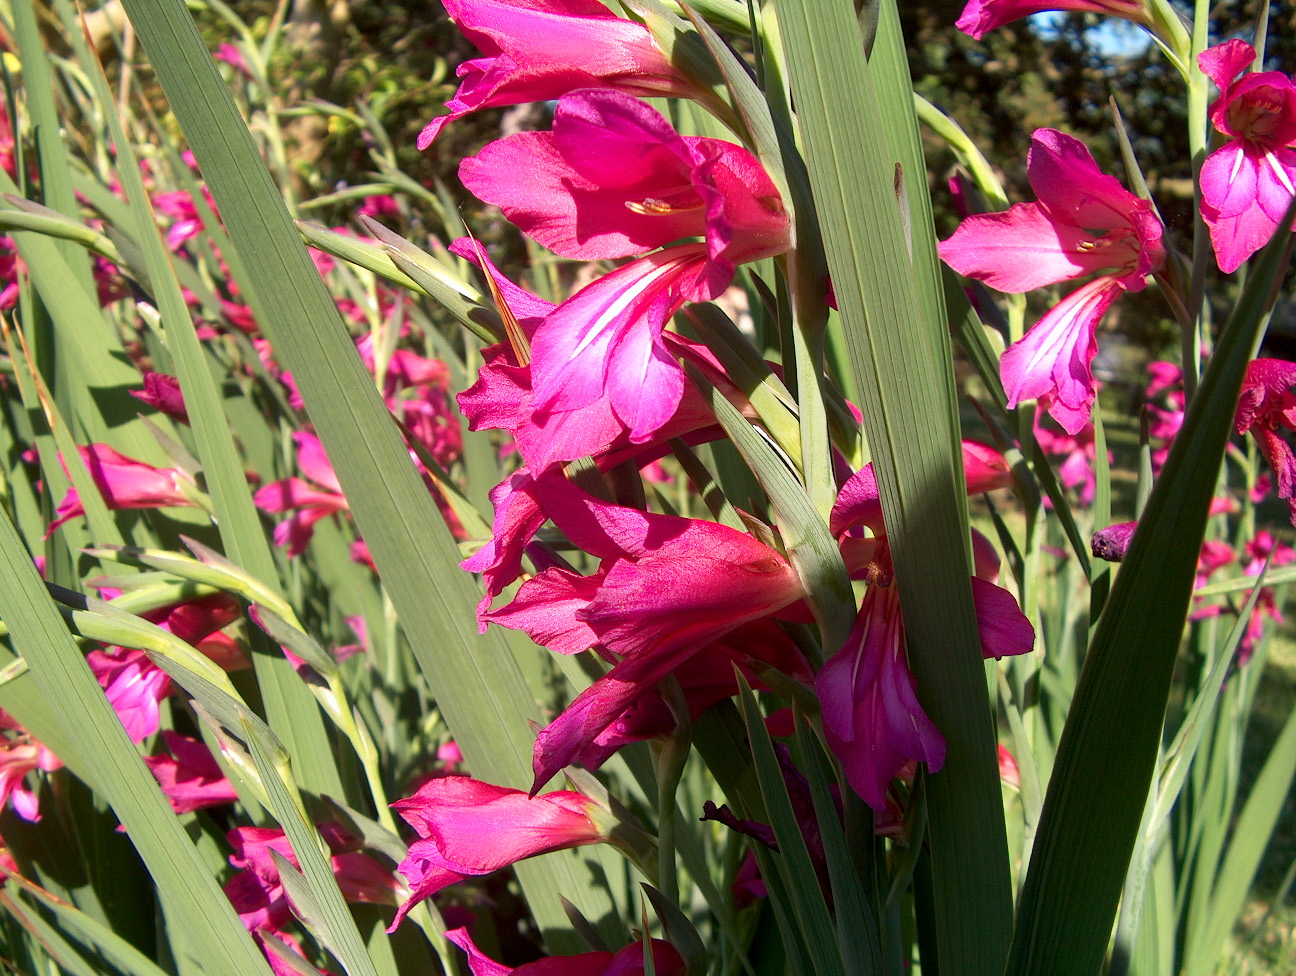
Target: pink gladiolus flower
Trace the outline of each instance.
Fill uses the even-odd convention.
[[[80,455],[103,498],[109,510],[193,506],[192,502],[181,487],[190,480],[184,473],[176,469],[159,469],[122,455],[105,444],[93,444],[87,447],[77,447]],[[58,527],[74,518],[85,515],[85,511],[76,489],[70,488],[58,506],[55,520],[48,526],[47,537]]]
[[[466,953],[471,976],[642,976],[645,972],[643,941],[632,942],[616,953],[598,951],[569,956],[543,958],[514,968],[496,962],[485,955],[473,942],[467,928],[458,928],[445,931],[446,938]],[[658,976],[682,976],[686,971],[684,960],[669,942],[653,939],[651,946],[654,973]]]
[[[653,514],[602,502],[577,489],[560,476],[548,475],[538,481],[539,498],[545,511],[578,547],[603,559],[597,572],[586,578],[559,567],[545,569],[522,586],[512,604],[483,616],[490,621],[527,632],[533,639],[557,653],[574,654],[596,645],[624,660],[577,698],[537,739],[534,763],[536,790],[572,760],[646,691],[694,655],[744,624],[753,624],[800,601],[804,594],[796,573],[782,555],[742,532],[711,522]],[[763,642],[752,642],[751,648],[768,646]]]
[[[586,578],[559,568],[547,569],[524,584],[513,604],[487,615],[494,623],[525,630],[557,653],[578,653],[597,643],[622,656],[684,646],[699,648],[744,622],[759,619],[797,602],[804,595],[794,570],[783,556],[746,534],[713,522],[649,513],[603,502],[582,492],[559,475],[539,478],[538,489],[544,510],[578,547],[604,560],[597,572]]]
[[[530,363],[532,388],[530,429],[519,431],[519,447],[531,470],[540,472],[554,462],[574,459],[589,453],[589,445],[610,443],[625,429],[633,443],[642,443],[653,437],[676,412],[686,387],[683,370],[667,351],[661,335],[665,324],[687,299],[685,293],[707,262],[705,244],[683,244],[640,258],[596,280],[558,307],[537,330]]]
[[[275,850],[297,868],[298,862],[283,831],[277,828],[240,827],[230,831],[226,837],[235,851],[228,861],[240,871],[224,884],[224,890],[248,930],[276,933],[292,920],[292,913],[279,871],[269,851]],[[345,900],[354,903],[397,904],[401,885],[391,872],[369,856],[359,852],[363,842],[347,833],[339,824],[330,822],[316,824],[331,853],[331,865]]]
[[[349,510],[349,504],[343,494],[331,465],[317,436],[311,432],[302,431],[292,434],[297,446],[299,468],[309,481],[293,477],[271,483],[258,490],[253,499],[257,508],[270,513],[294,511],[290,517],[277,525],[274,531],[274,542],[287,547],[288,556],[295,556],[304,551],[313,534],[315,523],[329,515]]]
[[[775,186],[748,151],[718,140],[681,138],[659,114],[635,98],[615,92],[579,91],[561,99],[552,132],[519,134],[493,143],[461,167],[462,182],[486,201],[496,203],[525,231],[562,255],[585,259],[627,257],[691,236],[705,237],[705,243],[682,244],[645,256],[595,281],[545,316],[531,338],[529,399],[519,391],[512,401],[527,411],[528,427],[516,426],[519,447],[530,468],[538,473],[555,461],[579,458],[627,431],[632,443],[645,443],[675,415],[684,392],[684,375],[662,335],[666,322],[688,300],[707,300],[721,294],[732,280],[735,264],[782,252],[789,246],[788,220]]]
[[[144,757],[144,761],[157,780],[175,813],[181,814],[209,807],[234,803],[239,797],[204,743],[178,734],[169,729],[162,732],[170,753]]]
[[[139,391],[131,390],[131,395],[184,425],[189,422],[185,403],[178,380],[170,375],[147,371],[144,375],[144,389]]]
[[[616,16],[596,0],[446,0],[445,10],[468,39],[486,56],[462,63],[456,71],[462,82],[454,98],[446,104],[451,113],[433,120],[421,131],[416,144],[421,151],[429,146],[446,123],[477,110],[554,99],[579,88],[605,88],[643,96],[688,96],[696,90],[672,66],[644,26]]]
[[[916,680],[908,669],[898,589],[891,584],[893,572],[873,466],[868,464],[846,482],[830,515],[830,530],[841,539],[844,556],[855,578],[860,567],[871,584],[864,595],[854,628],[846,643],[815,676],[814,684],[822,706],[825,735],[844,768],[851,787],[879,814],[886,809],[888,784],[911,762],[922,761],[935,773],[944,763],[946,742],[922,709],[916,694]],[[1034,630],[1010,593],[983,578],[972,577],[972,590],[984,656],[996,658],[1029,652],[1034,646]],[[964,460],[969,491],[1011,484],[1011,474],[1005,459],[990,447],[974,442],[964,442]],[[997,558],[992,551],[978,554],[977,571],[987,577],[997,574]],[[881,538],[861,541],[844,534],[865,525]]]
[[[159,727],[159,702],[171,692],[171,680],[166,673],[151,662],[143,651],[115,646],[105,651],[97,650],[89,652],[86,659],[132,741],[138,744],[156,732]]]
[[[41,819],[38,796],[24,785],[27,775],[35,770],[52,771],[61,767],[62,763],[49,749],[33,738],[4,711],[0,709],[0,728],[4,733],[0,738],[0,810],[11,801],[15,814],[29,822],[37,822]]]
[[[1087,423],[1075,434],[1061,432],[1044,422],[1044,410],[1038,407],[1033,422],[1034,435],[1042,450],[1061,461],[1057,465],[1058,479],[1065,489],[1078,489],[1078,502],[1085,507],[1093,503],[1097,485],[1095,466],[1096,452],[1095,431],[1092,423]],[[1043,501],[1046,506],[1052,506],[1046,496]],[[1109,462],[1114,458],[1110,449],[1108,455]]]
[[[652,446],[714,424],[714,415],[678,365],[676,358],[685,358],[728,394],[735,390],[712,355],[701,345],[662,329],[667,319],[684,301],[674,287],[679,278],[692,274],[705,259],[702,244],[682,245],[633,262],[587,286],[561,306],[543,301],[508,281],[470,241],[461,238],[450,250],[482,266],[494,279],[527,342],[522,352],[505,342],[485,348],[478,382],[457,397],[471,430],[502,429],[513,433],[529,471],[537,474],[554,461],[628,451],[621,462]],[[636,404],[636,397],[659,396],[659,404]],[[578,355],[564,357],[559,350],[574,346]],[[632,370],[633,378],[616,374],[617,368]]]
[[[427,781],[415,794],[391,805],[420,834],[397,869],[410,881],[412,894],[400,907],[389,931],[393,931],[416,904],[447,886],[467,877],[486,875],[522,859],[558,850],[601,842],[605,839],[588,815],[594,801],[575,791],[557,791],[534,798],[519,790],[495,786],[464,776],[446,776]]]
[[[213,58],[218,61],[224,62],[246,77],[251,77],[251,73],[240,49],[234,44],[225,42],[218,45],[217,49],[213,54]]]
[[[903,624],[897,588],[875,584],[867,588],[855,627],[845,645],[824,666],[815,677],[815,687],[823,708],[824,731],[831,747],[842,763],[851,787],[877,812],[885,810],[887,786],[910,761],[924,761],[932,772],[940,770],[945,758],[945,740],[924,713],[916,694],[916,681],[910,672],[905,657]],[[1030,652],[1034,642],[1033,629],[1007,591],[974,577],[973,588],[985,656],[994,657]]]
[[[999,744],[997,748],[1001,781],[1012,789],[1020,790],[1020,768],[1014,756],[1005,746]]]
[[[1202,52],[1198,57],[1199,68],[1220,88],[1220,95],[1210,108],[1211,121],[1230,141],[1207,158],[1201,169],[1202,215],[1209,228],[1220,270],[1230,273],[1271,239],[1296,190],[1296,150],[1290,146],[1296,139],[1296,85],[1289,77],[1278,72],[1249,72],[1256,58],[1255,48],[1240,39],[1233,39]]]
[[[1239,435],[1249,431],[1255,437],[1276,478],[1280,497],[1288,500],[1292,521],[1296,525],[1296,455],[1279,433],[1280,429],[1296,430],[1296,396],[1290,390],[1296,383],[1296,363],[1276,359],[1260,358],[1250,362],[1244,380],[1235,418],[1235,429]]]
[[[1043,11],[1064,11],[1089,12],[1117,17],[1143,24],[1149,23],[1145,0],[969,0],[956,24],[958,29],[978,40],[990,31],[1011,22]]]
[[[564,256],[584,260],[619,258],[644,253],[686,237],[706,237],[708,260],[695,283],[681,285],[690,300],[710,300],[723,292],[732,279],[735,265],[786,251],[790,243],[788,219],[775,185],[757,159],[742,147],[716,139],[681,137],[661,115],[639,99],[617,92],[592,90],[566,94],[558,103],[551,132],[526,132],[495,141],[459,166],[464,186],[484,201],[498,205],[509,220],[544,246]]]
[[[953,236],[940,244],[940,255],[955,271],[1006,292],[1024,292],[1097,272],[1101,274],[1068,295],[1002,356],[1001,373],[1010,406],[1037,398],[1068,433],[1075,434],[1088,423],[1096,393],[1090,365],[1097,350],[1095,328],[1109,307],[1125,291],[1140,291],[1165,262],[1162,228],[1149,203],[1128,192],[1114,178],[1101,174],[1087,148],[1078,140],[1051,129],[1036,130],[1028,157],[1028,176],[1039,201],[1015,205],[1003,213],[973,215],[962,222]]]

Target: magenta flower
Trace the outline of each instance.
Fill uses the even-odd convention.
[[[482,616],[488,621],[527,632],[535,641],[558,653],[574,654],[595,646],[621,659],[611,671],[584,692],[537,739],[534,761],[536,790],[577,757],[646,691],[690,658],[744,624],[756,622],[799,603],[805,593],[794,570],[781,554],[745,534],[717,523],[648,513],[602,502],[576,489],[560,475],[539,478],[537,493],[544,510],[578,547],[602,559],[599,569],[587,578],[560,567],[549,567],[524,584],[511,604]],[[750,641],[748,651],[755,656],[768,642]]]
[[[1071,490],[1078,489],[1078,502],[1085,507],[1092,504],[1096,494],[1097,484],[1095,468],[1096,452],[1095,430],[1091,422],[1087,423],[1078,431],[1073,434],[1058,430],[1045,422],[1044,411],[1038,406],[1033,419],[1033,432],[1039,447],[1055,459],[1058,478],[1064,488]],[[1051,507],[1051,502],[1047,497],[1042,500],[1046,507]],[[1112,453],[1108,451],[1109,463],[1113,458]]]
[[[822,708],[825,736],[844,768],[851,787],[879,814],[886,810],[888,785],[910,762],[923,761],[934,773],[944,764],[945,741],[921,707],[905,654],[903,620],[882,516],[879,492],[871,465],[866,465],[845,483],[830,516],[830,530],[841,539],[842,552],[853,577],[869,580],[855,626],[846,643],[815,676],[814,683]],[[1010,593],[988,581],[997,574],[998,559],[992,548],[974,547],[977,575],[971,582],[984,656],[996,658],[1029,652],[1034,644],[1034,630]],[[965,440],[963,450],[969,492],[1005,486],[1013,480],[1006,461],[993,447]],[[844,534],[866,525],[880,538],[861,540]]]
[[[580,91],[565,96],[559,103],[552,132],[519,134],[493,143],[461,167],[462,182],[485,201],[495,203],[528,234],[564,256],[585,259],[625,258],[695,235],[705,242],[680,244],[642,257],[595,281],[544,316],[531,337],[529,399],[524,396],[520,377],[500,376],[514,382],[515,396],[506,403],[526,411],[528,425],[515,424],[519,447],[530,468],[538,473],[555,461],[578,458],[628,432],[631,443],[645,443],[675,415],[685,390],[684,375],[662,334],[665,324],[685,302],[715,298],[732,282],[735,264],[783,252],[789,245],[789,224],[776,188],[757,160],[743,148],[714,139],[683,139],[656,111],[634,98],[614,91]]]
[[[446,931],[445,938],[466,952],[471,976],[643,976],[645,949],[642,940],[631,943],[615,953],[598,951],[569,956],[543,958],[514,968],[496,962],[487,956],[475,945],[467,928],[457,928]],[[653,939],[650,944],[655,976],[684,976],[687,969],[683,959],[671,944],[662,940]]]
[[[292,516],[275,526],[274,542],[286,547],[289,556],[296,556],[303,552],[313,535],[315,523],[329,515],[349,510],[349,504],[341,491],[340,485],[318,437],[311,432],[302,431],[292,434],[297,446],[298,466],[308,480],[292,477],[271,483],[258,490],[253,498],[256,507],[268,513],[292,512]]]
[[[1145,0],[1041,0],[969,0],[956,24],[958,29],[978,40],[990,31],[1013,21],[1044,11],[1068,11],[1097,13],[1121,18],[1143,24],[1149,23]]]
[[[105,444],[93,444],[87,447],[77,447],[80,455],[103,498],[108,509],[113,510],[170,507],[190,507],[194,504],[182,486],[189,483],[189,478],[178,469],[159,469],[122,455]],[[46,537],[63,524],[86,513],[75,487],[69,489],[55,511],[56,517],[47,530]]]
[[[1235,417],[1235,428],[1238,434],[1252,433],[1276,477],[1280,496],[1288,501],[1292,519],[1296,525],[1296,457],[1279,430],[1296,430],[1296,396],[1290,390],[1296,383],[1296,363],[1276,359],[1260,358],[1249,363]]]
[[[696,89],[676,71],[643,25],[613,15],[601,2],[589,0],[445,0],[445,10],[468,39],[486,56],[460,64],[456,72],[462,82],[454,98],[445,104],[451,112],[431,121],[419,135],[416,147],[427,149],[445,124],[477,110],[554,99],[579,88],[605,88],[643,96],[689,96]]]
[[[632,320],[638,306],[618,307],[617,302],[638,287],[635,269],[652,266],[656,257],[689,247],[697,260],[701,244],[661,251],[594,282],[560,307],[528,293],[504,277],[469,239],[459,239],[449,249],[475,263],[492,276],[525,339],[525,349],[514,348],[512,340],[484,348],[478,382],[456,398],[471,430],[502,429],[513,434],[530,472],[540,472],[553,461],[594,455],[601,465],[637,458],[673,437],[683,437],[715,423],[714,414],[693,385],[685,381],[676,359],[686,359],[732,399],[742,397],[707,347],[663,329],[665,310],[652,309],[648,323],[654,356],[661,354],[661,371],[671,389],[675,405],[665,424],[643,438],[635,438],[609,397],[600,393],[609,384],[609,372],[596,353],[612,344],[621,355],[628,350],[588,333],[601,328],[628,329],[634,340],[645,336]],[[562,391],[562,375],[573,370],[554,354],[541,354],[541,329],[570,330],[597,344],[582,350],[582,363],[592,372],[581,376],[582,389]],[[578,401],[582,390],[592,398],[574,409],[551,414],[537,409],[533,385],[533,357],[539,354],[558,386],[554,397],[566,407]],[[597,313],[611,303],[603,320],[581,321],[582,312]],[[494,497],[498,530],[501,502]],[[670,298],[671,309],[683,300]],[[681,389],[677,396],[673,391],[677,380]]]
[[[411,896],[401,904],[389,931],[394,930],[413,907],[441,889],[465,878],[489,874],[517,861],[548,852],[596,843],[606,839],[590,818],[591,799],[574,791],[559,791],[532,797],[521,791],[488,784],[465,776],[446,776],[426,781],[414,795],[391,804],[419,835],[398,868],[411,884]]]
[[[898,592],[895,586],[873,584],[867,590],[854,628],[845,645],[817,673],[814,684],[822,706],[825,733],[831,748],[842,762],[850,785],[877,813],[885,810],[887,786],[910,761],[922,761],[935,773],[944,764],[945,739],[925,715],[916,695],[917,682],[908,668],[904,647],[904,630]],[[1034,630],[1007,590],[973,577],[973,591],[985,657],[999,657],[1029,652],[1034,644]]]
[[[559,568],[547,569],[523,585],[515,602],[488,615],[491,621],[549,639],[539,641],[559,653],[577,653],[596,643],[621,656],[690,646],[697,650],[741,624],[770,615],[802,599],[804,592],[795,571],[782,555],[748,535],[717,523],[645,512],[599,501],[558,475],[548,474],[538,480],[539,498],[546,513],[575,545],[603,560],[597,573],[585,578]]]
[[[518,446],[532,471],[542,471],[555,461],[571,460],[588,453],[589,443],[609,443],[626,430],[632,443],[647,442],[676,412],[685,391],[685,373],[667,350],[661,334],[666,323],[685,302],[687,291],[706,263],[704,244],[684,244],[638,259],[596,280],[558,307],[537,330],[531,360],[532,410],[529,428],[519,431]]]
[[[1033,136],[1026,170],[1039,202],[1018,204],[1001,213],[974,215],[964,220],[953,236],[940,244],[940,255],[955,271],[1006,292],[1023,292],[1099,272],[1098,276],[1067,296],[1003,354],[1001,373],[1010,408],[1025,400],[1038,399],[1069,434],[1076,434],[1089,420],[1096,393],[1090,364],[1097,350],[1095,327],[1112,303],[1127,291],[1140,291],[1165,262],[1162,228],[1149,203],[1124,189],[1117,180],[1100,172],[1087,148],[1075,138],[1050,129],[1038,129]]]
[[[1296,85],[1289,77],[1278,72],[1249,72],[1257,54],[1251,45],[1236,38],[1202,52],[1198,57],[1199,68],[1220,88],[1220,95],[1210,107],[1210,120],[1230,141],[1207,158],[1201,169],[1202,215],[1209,228],[1220,270],[1230,273],[1271,239],[1296,190],[1296,148]]]
[[[237,801],[237,793],[204,743],[178,734],[170,730],[163,730],[163,734],[169,753],[143,757],[175,813],[180,814]]]
[[[269,851],[275,850],[297,868],[299,864],[283,831],[278,828],[240,827],[230,831],[226,836],[235,852],[229,859],[231,865],[241,870],[225,883],[224,890],[247,930],[277,933],[292,920],[292,911],[277,866]],[[331,866],[344,898],[350,903],[397,904],[401,885],[392,872],[367,855],[360,852],[362,841],[346,832],[338,823],[327,822],[316,824],[331,853]]]
[[[681,137],[659,113],[640,100],[620,92],[591,90],[568,93],[558,103],[551,132],[526,132],[495,141],[459,166],[464,186],[484,201],[498,205],[509,220],[544,246],[566,257],[590,261],[642,254],[686,237],[706,237],[708,261],[695,282],[684,286],[690,300],[708,300],[720,294],[732,280],[735,265],[786,251],[790,244],[788,219],[777,189],[759,161],[744,148],[718,139]]]
[[[226,42],[222,42],[213,53],[213,58],[218,61],[224,62],[246,77],[253,77],[240,49],[236,45]]]
[[[29,822],[38,822],[41,818],[37,794],[25,786],[26,776],[35,770],[52,771],[61,767],[62,763],[51,751],[29,734],[4,711],[0,709],[0,729],[4,734],[0,735],[0,809],[11,802],[16,815]]]
[[[137,744],[157,732],[159,725],[159,704],[171,691],[171,680],[166,672],[151,662],[143,651],[119,647],[113,647],[106,650],[93,650],[87,654],[86,660],[132,741]]]
[[[139,391],[131,390],[131,395],[180,423],[188,425],[189,421],[183,395],[177,378],[170,375],[147,371],[144,375],[144,389]]]

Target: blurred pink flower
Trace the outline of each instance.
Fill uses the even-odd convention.
[[[1069,434],[1076,434],[1088,423],[1096,394],[1091,364],[1097,349],[1095,327],[1113,302],[1126,291],[1140,291],[1165,262],[1161,225],[1150,204],[1124,189],[1117,180],[1100,172],[1087,148],[1079,140],[1050,128],[1035,131],[1027,165],[1028,176],[1039,202],[1016,204],[1006,212],[968,216],[952,236],[940,244],[940,256],[957,272],[1006,292],[1024,292],[1098,272],[1099,276],[1070,293],[1004,354],[1000,369],[1010,408],[1025,400],[1037,399]]]
[[[426,150],[445,124],[477,110],[556,99],[570,91],[583,88],[605,88],[643,96],[689,96],[695,89],[674,69],[645,26],[616,16],[596,0],[445,0],[446,12],[469,40],[486,56],[461,63],[456,71],[461,83],[456,95],[445,105],[451,112],[433,120],[419,133],[417,148]]]
[[[1160,361],[1149,364],[1150,382],[1145,394],[1148,419],[1149,440],[1161,442],[1152,452],[1153,473],[1158,475],[1166,459],[1174,439],[1182,426],[1185,415],[1185,395],[1182,385],[1182,371],[1176,364]],[[1160,396],[1164,406],[1152,401]]]
[[[1000,743],[997,748],[1001,782],[1013,789],[1020,789],[1020,771],[1018,763],[1010,751]]]
[[[1148,23],[1146,0],[969,0],[956,24],[958,29],[978,40],[990,31],[1013,21],[1046,11],[1068,11],[1097,13],[1118,17],[1138,23]]]
[[[1214,127],[1231,140],[1208,157],[1201,168],[1202,217],[1207,223],[1220,269],[1229,274],[1270,240],[1296,191],[1296,148],[1296,84],[1281,72],[1253,72],[1249,70],[1256,60],[1256,50],[1244,40],[1232,39],[1198,54],[1198,64],[1221,91],[1209,112]]]
[[[193,506],[192,502],[181,486],[191,481],[184,473],[176,469],[159,469],[122,455],[105,444],[92,444],[87,447],[77,447],[82,459],[101,494],[108,510]],[[86,513],[76,489],[70,487],[56,510],[56,517],[47,530],[46,537],[63,524]]]
[[[213,58],[229,65],[244,76],[251,77],[247,64],[240,49],[234,44],[227,42],[221,42],[213,54]]]
[[[5,712],[0,709],[0,809],[10,802],[16,815],[29,822],[38,822],[41,818],[37,794],[24,785],[28,774],[38,769],[48,772],[60,768],[63,764],[51,751],[34,738]]]
[[[188,191],[176,190],[154,194],[152,198],[153,208],[162,215],[172,218],[173,222],[166,232],[166,243],[173,251],[177,250],[190,240],[198,236],[205,227],[192,198]],[[214,204],[205,186],[203,190],[207,203],[214,208]]]
[[[1296,430],[1296,396],[1290,389],[1296,382],[1296,363],[1276,359],[1260,358],[1249,363],[1244,379],[1235,417],[1235,430],[1239,435],[1250,432],[1255,438],[1277,481],[1279,496],[1288,501],[1292,522],[1296,525],[1296,456],[1287,442],[1280,434],[1281,430]]]
[[[147,371],[144,375],[144,388],[140,390],[130,390],[131,395],[180,423],[189,424],[185,403],[178,379],[171,375]]]
[[[229,859],[231,865],[240,870],[224,884],[224,890],[246,928],[251,931],[261,930],[277,934],[292,920],[292,913],[279,871],[269,851],[275,850],[297,868],[299,864],[283,831],[278,828],[239,827],[229,831],[227,839],[235,851]],[[344,898],[351,903],[399,904],[401,886],[391,871],[366,854],[359,852],[364,843],[335,822],[316,824],[331,853],[331,865]]]
[[[204,743],[178,734],[170,730],[162,731],[169,753],[142,757],[161,787],[175,813],[181,814],[209,807],[234,803],[239,797]]]
[[[575,791],[557,791],[533,797],[519,790],[491,785],[465,776],[447,776],[428,780],[414,795],[391,804],[419,835],[398,868],[411,885],[411,896],[401,904],[389,931],[394,930],[414,906],[443,888],[467,877],[486,875],[528,857],[605,840],[587,813],[594,801]]]
[[[1058,480],[1065,489],[1078,490],[1078,501],[1083,507],[1093,503],[1097,485],[1094,464],[1096,457],[1095,431],[1092,423],[1087,423],[1074,435],[1058,431],[1044,421],[1044,410],[1038,407],[1034,417],[1033,433],[1042,450],[1061,461],[1057,465]],[[1051,501],[1046,497],[1042,500],[1046,507],[1051,507]],[[1109,449],[1108,454],[1109,463],[1115,458]]]
[[[289,556],[297,556],[304,551],[313,534],[315,523],[331,514],[350,510],[318,435],[307,431],[298,431],[292,435],[297,447],[298,467],[309,481],[294,476],[265,485],[255,493],[253,500],[257,508],[269,513],[293,512],[289,518],[278,524],[274,531],[274,542],[286,547]]]

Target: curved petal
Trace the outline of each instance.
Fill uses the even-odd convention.
[[[1033,626],[1023,613],[1016,600],[1010,592],[987,580],[973,577],[971,583],[983,653],[986,658],[1001,658],[1030,652],[1034,648],[1035,634]]]
[[[488,144],[477,156],[464,159],[458,170],[462,184],[481,200],[499,206],[509,220],[542,245],[566,257],[583,260],[618,258],[643,253],[683,237],[702,235],[705,216],[690,183],[688,163],[679,157],[686,150],[679,136],[665,126],[677,147],[610,125],[596,128],[568,103],[589,101],[592,94],[624,99],[647,110],[645,103],[609,92],[581,93],[588,97],[566,96],[560,103],[554,131],[520,133]],[[643,207],[644,200],[664,201],[656,210]],[[643,169],[648,174],[637,182],[626,177]],[[590,158],[617,177],[607,179]],[[572,129],[584,138],[577,141]]]
[[[447,122],[479,109],[555,99],[570,91],[583,88],[610,88],[641,95],[684,95],[691,87],[673,68],[645,26],[616,16],[593,0],[447,0],[444,7],[462,31],[486,56],[459,65],[460,88],[447,104],[451,114],[432,121],[417,138],[418,149],[426,149]]]
[[[482,573],[486,593],[478,606],[479,629],[484,633],[488,622],[483,617],[489,610],[494,598],[521,575],[523,550],[545,522],[546,516],[536,498],[535,483],[527,469],[523,466],[490,491],[489,497],[494,508],[492,537],[477,553],[461,562],[459,567],[466,571]]]
[[[595,281],[558,307],[537,330],[532,348],[533,435],[518,442],[529,467],[538,474],[556,460],[571,460],[607,447],[606,435],[609,415],[621,421],[633,441],[644,442],[675,413],[683,393],[683,372],[662,346],[661,333],[666,321],[683,302],[682,290],[705,263],[704,244],[685,244],[641,258]]]
[[[1034,131],[1027,161],[1028,178],[1041,204],[1054,219],[1090,229],[1110,230],[1130,226],[1132,212],[1149,206],[1111,177],[1101,172],[1087,147],[1080,140],[1056,130],[1044,128]]]
[[[951,237],[939,244],[939,256],[955,271],[1004,292],[1021,293],[1081,276],[1108,266],[1108,261],[1101,252],[1088,249],[1094,239],[1093,233],[1081,225],[1059,221],[1037,203],[1020,203],[1001,213],[973,215],[965,219]]]
[[[1141,0],[969,0],[956,24],[957,28],[977,40],[981,39],[991,30],[1039,12],[1053,10],[1065,10],[1108,14],[1137,21],[1144,20]]]
[[[1209,228],[1213,247],[1221,270],[1229,274],[1268,242],[1276,229],[1296,186],[1296,151],[1285,149],[1269,154],[1257,155],[1241,141],[1234,141],[1212,154],[1203,165],[1201,175],[1202,197],[1202,215]]]
[[[815,687],[822,704],[824,728],[829,744],[842,763],[851,787],[878,813],[885,809],[887,788],[891,780],[912,760],[924,761],[933,772],[944,764],[945,740],[926,715],[916,697],[916,684],[904,655],[902,618],[895,588],[873,586],[866,593],[855,626],[844,647],[816,674]]]
[[[1235,38],[1209,48],[1198,55],[1198,66],[1215,84],[1222,92],[1226,91],[1233,80],[1256,60],[1256,49],[1249,43]]]
[[[1070,434],[1077,434],[1089,421],[1096,392],[1091,366],[1097,347],[1095,328],[1102,315],[1125,290],[1119,282],[1109,277],[1102,277],[1084,285],[1058,303],[1025,336],[1006,351],[1001,360],[1001,375],[1011,408],[1029,399],[1039,399],[1054,419]]]
[[[602,579],[600,574],[586,578],[565,569],[550,567],[524,583],[511,603],[499,609],[479,614],[479,622],[492,622],[511,629],[524,630],[536,643],[562,654],[576,654],[588,649],[599,641],[598,636],[578,615],[595,596]]]

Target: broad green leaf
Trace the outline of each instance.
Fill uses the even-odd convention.
[[[794,813],[779,763],[762,714],[750,689],[739,676],[741,704],[760,789],[778,845],[778,851],[768,855],[787,889],[787,906],[795,923],[802,946],[809,957],[818,976],[831,976],[845,971],[832,921],[798,820]]]
[[[165,976],[164,971],[123,938],[99,922],[19,875],[13,875],[5,879],[52,913],[64,931],[86,944],[94,946],[123,971],[134,976]]]
[[[1234,825],[1230,840],[1211,893],[1210,914],[1205,924],[1195,933],[1197,937],[1185,947],[1183,970],[1184,976],[1210,976],[1215,972],[1231,931],[1242,910],[1264,853],[1289,795],[1296,772],[1296,710],[1286,720]],[[1200,389],[1206,391],[1209,374],[1209,368]]]
[[[925,711],[948,740],[945,768],[927,780],[937,939],[941,959],[959,960],[963,973],[999,974],[1011,931],[1012,908],[1005,827],[982,656],[970,591],[964,484],[953,417],[949,361],[943,357],[945,323],[930,255],[917,248],[926,176],[912,155],[913,134],[902,130],[878,139],[900,120],[895,108],[902,96],[911,104],[910,85],[893,63],[878,77],[867,60],[851,4],[780,0],[777,5],[794,101],[834,288],[848,342],[902,598],[909,658]],[[878,46],[896,18],[888,3],[881,13]],[[903,216],[896,193],[898,170],[911,206]],[[904,229],[914,227],[914,258]]]
[[[540,716],[503,640],[494,632],[479,636],[472,616],[478,597],[473,582],[457,568],[460,556],[446,525],[408,457],[408,453],[323,284],[187,11],[177,0],[126,0],[126,9],[200,166],[265,313],[258,317],[281,362],[292,373],[400,619],[416,659],[471,768],[482,780],[521,788],[529,783],[532,737],[525,720]],[[588,883],[588,860],[608,879],[617,872],[609,853],[590,849],[548,856],[518,865],[517,872],[552,952],[577,951],[556,896],[565,894],[618,941],[625,937],[607,889]]]
[[[277,595],[277,571],[259,515],[253,504],[243,467],[207,357],[198,337],[156,223],[139,167],[116,112],[106,79],[71,23],[69,34],[78,41],[94,82],[118,153],[119,169],[138,229],[149,228],[138,240],[163,324],[168,348],[174,360],[222,540],[229,558]],[[252,633],[253,661],[269,723],[291,751],[304,783],[310,790],[342,794],[342,784],[321,716],[313,698],[284,657],[259,634]]]
[[[191,950],[217,971],[257,974],[270,971],[148,771],[59,616],[8,518],[0,519],[0,615],[8,625],[14,646],[27,660],[40,691],[61,724],[76,736],[78,751],[93,771],[93,786],[114,809],[156,883],[170,925],[184,929]]]
[[[1289,236],[1281,233],[1263,251],[1215,350],[1121,566],[1090,645],[1060,741],[1026,881],[1021,892],[1008,976],[1032,976],[1045,972],[1059,976],[1089,976],[1100,968],[1155,766],[1167,700],[1215,482],[1232,425],[1242,379],[1265,322],[1270,290],[1287,265]],[[1103,816],[1093,817],[1092,799],[1103,796]]]

